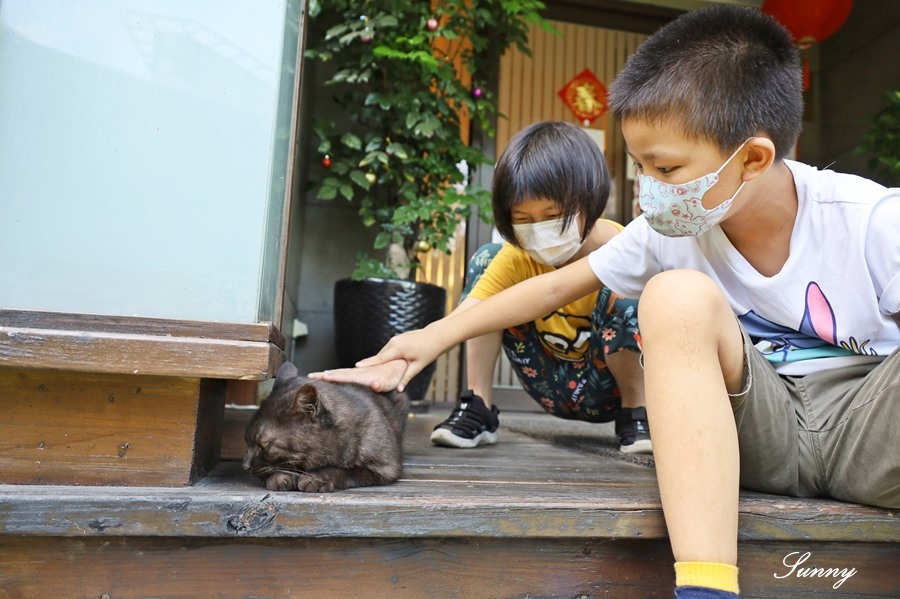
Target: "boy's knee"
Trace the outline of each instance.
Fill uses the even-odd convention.
[[[639,320],[642,332],[655,325],[666,326],[675,319],[693,321],[700,325],[705,322],[720,323],[723,317],[733,318],[733,312],[721,290],[714,280],[700,272],[688,270],[673,270],[660,273],[649,280],[642,293],[639,305]]]
[[[661,273],[650,279],[643,291],[638,309],[638,319],[641,329],[641,336],[645,342],[660,335],[698,338],[703,337],[719,337],[726,329],[731,332],[731,323],[735,322],[733,309],[715,281],[703,273],[689,270],[674,270]]]

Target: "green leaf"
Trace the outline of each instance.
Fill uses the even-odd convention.
[[[353,190],[352,186],[348,183],[344,183],[339,186],[339,192],[344,198],[348,200],[352,200],[353,196]]]
[[[327,30],[325,36],[326,41],[341,35],[349,29],[348,25],[344,24],[338,24]]]
[[[317,199],[324,200],[331,200],[336,198],[338,186],[340,185],[339,181],[334,178],[326,178],[323,182],[317,194]]]
[[[397,157],[402,160],[406,160],[409,156],[409,155],[406,149],[402,144],[396,143],[392,143],[387,146],[386,151],[389,155],[393,155]]]
[[[388,156],[385,152],[377,151],[373,151],[375,152],[370,152],[359,162],[358,166],[363,167],[367,166],[375,162],[379,162],[383,164],[387,164],[389,160]]]
[[[376,27],[382,27],[386,28],[398,26],[399,22],[395,16],[389,15],[381,15],[371,20],[372,25]]]
[[[332,200],[336,198],[337,192],[337,188],[331,187],[321,187],[317,194],[317,199],[322,200]]]
[[[357,185],[365,190],[369,190],[371,185],[366,177],[365,173],[360,170],[352,170],[349,174],[350,179]]]
[[[341,136],[341,142],[346,146],[352,149],[358,150],[362,149],[362,142],[360,138],[356,135],[348,132]]]
[[[441,122],[437,117],[429,116],[415,126],[414,130],[416,134],[428,137],[441,127]]]
[[[390,242],[391,237],[389,233],[382,231],[376,237],[374,241],[373,247],[376,249],[382,249],[388,246]]]

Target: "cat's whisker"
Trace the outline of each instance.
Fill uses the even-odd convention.
[[[310,472],[299,468],[292,468],[288,466],[281,466],[274,471],[287,474],[310,475]]]

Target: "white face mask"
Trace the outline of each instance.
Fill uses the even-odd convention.
[[[652,228],[663,235],[673,237],[698,236],[704,233],[720,222],[731,206],[734,199],[747,182],[743,182],[731,197],[712,209],[707,210],[702,203],[702,197],[719,179],[719,174],[751,139],[747,139],[717,171],[683,184],[669,184],[639,173],[638,177],[640,206],[644,216]]]
[[[560,234],[560,229],[565,219],[561,218],[534,223],[520,224],[514,224],[513,228],[520,245],[529,256],[537,262],[545,265],[557,267],[565,263],[582,247],[583,243],[578,225],[578,215],[576,214],[565,231]]]

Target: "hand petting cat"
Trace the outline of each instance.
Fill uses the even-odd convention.
[[[411,379],[452,345],[438,341],[434,331],[443,323],[445,327],[449,317],[445,318],[425,328],[393,336],[377,355],[358,361],[355,368],[331,370],[309,374],[309,378],[316,378],[332,382],[347,382],[365,385],[377,392],[385,392],[395,389],[402,392]]]
[[[398,359],[379,363],[369,366],[359,366],[352,368],[336,369],[313,373],[309,373],[308,377],[338,383],[354,383],[366,386],[376,392],[387,392],[395,389],[402,391],[401,384],[408,365],[404,359]],[[375,358],[367,358],[371,360]]]

